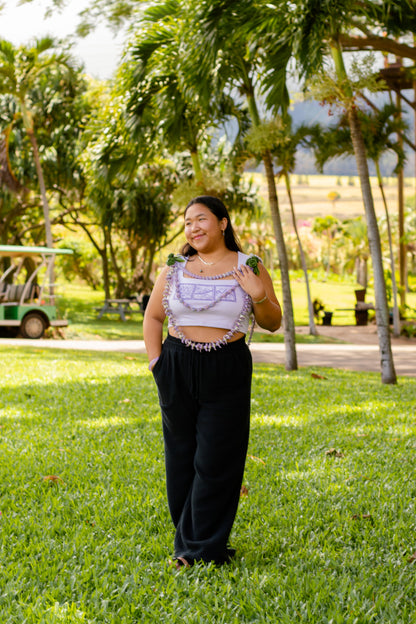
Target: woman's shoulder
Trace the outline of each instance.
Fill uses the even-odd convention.
[[[238,265],[244,264],[250,267],[256,275],[260,275],[260,270],[258,266],[259,264],[262,265],[262,262],[260,257],[254,254],[245,254],[239,251]]]
[[[257,255],[253,253],[247,254],[239,251],[238,254],[238,262],[239,264],[244,263],[249,259],[252,258],[256,258],[259,260],[258,261],[262,262],[261,258]]]
[[[187,257],[184,256],[180,254],[176,254],[170,253],[172,254],[169,254],[166,262],[167,266],[172,266],[178,263],[184,263],[187,261]]]

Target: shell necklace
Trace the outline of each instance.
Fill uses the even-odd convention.
[[[199,259],[203,264],[207,266],[211,266],[216,264],[222,261],[225,256],[221,257],[219,260],[211,262],[209,262],[205,260],[198,254],[196,254]],[[202,267],[199,271],[199,273],[203,273],[204,269]]]
[[[197,255],[198,257],[204,265],[209,266],[213,265],[217,262],[208,262],[203,259],[198,253]]]

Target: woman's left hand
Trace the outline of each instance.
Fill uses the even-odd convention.
[[[250,296],[253,301],[258,301],[265,297],[267,293],[262,279],[254,274],[253,270],[245,265],[240,265],[239,267],[234,269],[233,272],[234,277],[246,293]]]

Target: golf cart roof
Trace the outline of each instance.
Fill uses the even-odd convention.
[[[5,245],[0,245],[0,257],[14,257],[37,256],[46,255],[50,256],[60,254],[73,254],[73,250],[69,249],[57,248],[52,248],[36,246],[27,246]]]

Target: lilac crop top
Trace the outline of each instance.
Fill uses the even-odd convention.
[[[168,306],[175,319],[177,327],[194,326],[212,327],[226,329],[232,329],[244,307],[245,293],[239,285],[233,289],[237,282],[233,279],[208,280],[199,278],[185,277],[183,270],[187,263],[177,262],[177,285],[180,295],[179,300],[175,287],[171,286],[168,297]],[[241,320],[239,331],[247,334],[252,309],[251,305]],[[245,263],[250,256],[238,251],[238,266]],[[208,308],[201,311],[196,311],[188,308],[182,301],[194,308]],[[206,307],[212,302],[212,307]],[[173,326],[170,321],[169,327]]]

